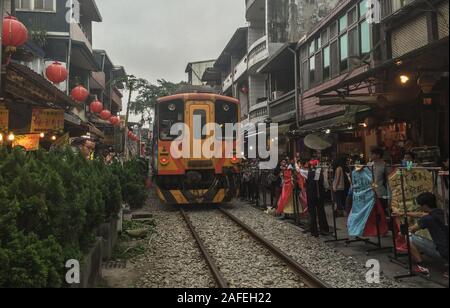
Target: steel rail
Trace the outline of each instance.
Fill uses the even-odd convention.
[[[296,261],[270,242],[263,237],[250,227],[242,221],[232,214],[225,210],[221,208],[220,211],[227,217],[234,222],[248,233],[255,239],[268,249],[275,255],[284,262],[296,273],[302,278],[303,278],[306,285],[311,288],[330,288],[330,286],[317,277],[317,276],[305,268]]]
[[[203,242],[197,232],[190,219],[184,210],[180,208],[180,212],[192,234],[195,239],[198,246],[211,272],[211,273],[219,288],[224,289],[228,289],[229,285],[218,268],[215,262],[212,257],[207,250]]]

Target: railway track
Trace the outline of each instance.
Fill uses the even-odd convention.
[[[300,264],[259,234],[235,216],[223,209],[214,210],[214,211],[225,218],[247,234],[259,245],[271,253],[270,254],[287,266],[304,284],[308,288],[329,288],[329,286]],[[221,270],[213,256],[208,249],[207,245],[199,232],[202,230],[197,230],[192,221],[188,213],[184,209],[180,209],[181,214],[194,238],[207,264],[216,283],[219,288],[230,288],[230,284]]]

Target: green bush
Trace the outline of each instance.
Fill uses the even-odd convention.
[[[139,159],[134,159],[124,163],[123,166],[119,163],[112,164],[113,172],[119,179],[122,190],[122,195],[123,201],[129,205],[131,209],[138,209],[144,206],[146,200],[148,196],[148,190],[146,187],[146,177],[148,168],[147,164],[143,161]]]
[[[63,278],[65,274],[64,264],[67,259],[80,259],[89,249],[95,237],[96,229],[101,223],[109,221],[117,216],[122,204],[121,176],[128,171],[119,165],[107,166],[99,161],[87,161],[69,149],[59,152],[44,152],[26,153],[20,150],[6,151],[0,148],[0,287],[59,287],[64,286]]]

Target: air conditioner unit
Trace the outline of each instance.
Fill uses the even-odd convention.
[[[284,92],[280,91],[274,91],[272,95],[274,100],[276,100],[280,98],[284,95]]]

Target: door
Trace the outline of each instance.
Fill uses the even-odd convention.
[[[213,104],[209,102],[188,102],[186,110],[186,116],[190,132],[191,156],[191,160],[209,160],[203,155],[202,150],[203,146],[207,139],[213,137],[213,132],[207,132],[204,134],[203,130],[206,125],[214,122],[214,111]]]

